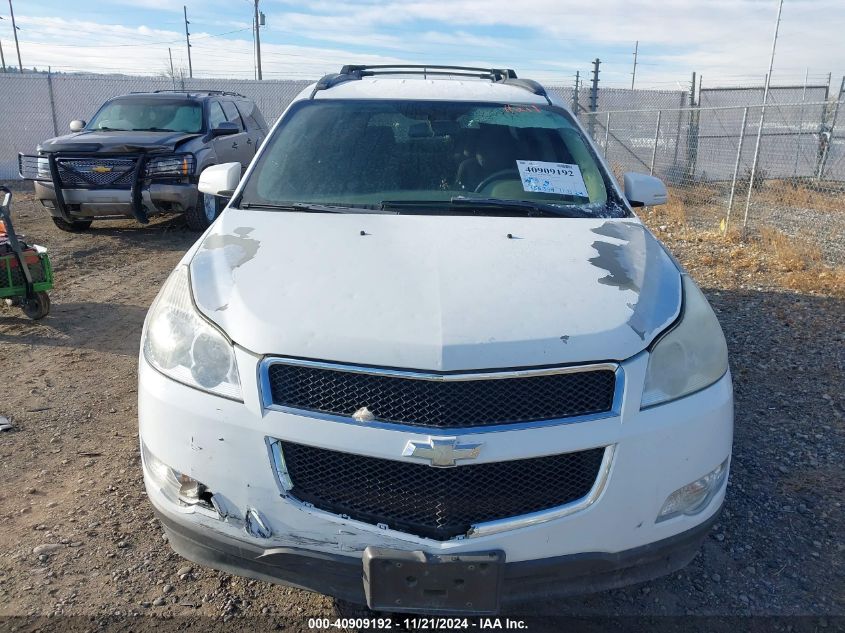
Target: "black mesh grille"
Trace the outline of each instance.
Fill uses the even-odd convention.
[[[79,186],[84,188],[91,187],[104,187],[129,188],[132,183],[133,171],[138,158],[133,158],[69,159],[57,159],[57,166],[62,185],[69,187]]]
[[[268,368],[273,404],[294,408],[348,416],[365,406],[378,420],[417,426],[444,428],[472,427],[561,418],[608,411],[612,408],[616,374],[611,370],[597,370],[523,377],[460,381],[435,381],[277,363]]]
[[[372,524],[385,523],[392,529],[440,540],[445,540],[466,533],[472,524],[516,516],[556,507],[583,497],[590,491],[597,477],[604,452],[603,448],[537,458],[441,468],[421,464],[376,458],[283,442],[282,450],[287,470],[293,484],[292,495],[318,508]]]

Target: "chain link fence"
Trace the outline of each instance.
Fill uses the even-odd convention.
[[[764,231],[774,229],[792,237],[802,237],[817,245],[825,262],[845,266],[845,253],[841,238],[845,231],[845,103],[833,99],[825,101],[796,103],[768,102],[761,125],[762,105],[581,113],[580,117],[619,180],[626,171],[654,174],[666,182],[670,192],[668,211],[684,222],[727,232],[733,229]]]
[[[689,94],[682,90],[637,90],[602,88],[593,95],[588,84],[582,84],[577,92],[571,85],[547,84],[546,89],[558,95],[576,112],[619,178],[625,171],[649,172],[667,181],[671,195],[668,210],[695,224],[723,229],[774,226],[791,235],[823,236],[825,258],[845,265],[845,208],[845,108],[841,109],[842,92],[828,99],[828,85],[787,86],[771,88],[761,131],[762,88],[711,88],[699,90],[698,104],[690,108]],[[173,89],[216,89],[240,93],[255,100],[268,122],[274,122],[296,95],[311,82],[290,80],[181,79],[99,75],[0,74],[0,101],[6,124],[0,128],[0,180],[17,178],[17,152],[31,152],[46,138],[66,133],[70,120],[89,117],[109,98],[131,92]]]

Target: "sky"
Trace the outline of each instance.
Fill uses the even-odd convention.
[[[639,40],[635,87],[673,89],[687,86],[693,70],[703,77],[704,86],[761,85],[768,68],[778,0],[508,0],[259,0],[267,21],[260,31],[263,77],[312,79],[337,70],[345,63],[431,63],[515,68],[518,74],[551,83],[573,85],[576,71],[588,78],[594,58],[601,58],[600,84],[609,87],[631,87],[634,44]],[[23,66],[30,68],[109,73],[160,75],[169,71],[169,48],[176,72],[188,72],[182,2],[163,0],[14,0]],[[845,0],[784,0],[772,83],[801,85],[808,73],[810,84],[826,83],[830,72],[836,87],[845,70]],[[192,64],[194,77],[254,78],[255,70],[252,25],[253,0],[184,0],[190,23]],[[0,2],[0,38],[7,65],[17,64],[8,6]]]

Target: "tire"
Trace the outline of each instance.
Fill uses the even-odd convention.
[[[34,320],[38,320],[43,318],[49,314],[50,308],[50,301],[49,296],[46,292],[38,291],[30,299],[24,299],[22,307],[25,315],[29,318]]]
[[[88,230],[92,224],[92,220],[76,220],[69,222],[60,217],[51,216],[54,224],[61,230],[67,232],[76,233]]]
[[[220,198],[209,195],[198,191],[196,204],[185,211],[185,215],[186,223],[191,230],[196,231],[205,231],[213,222],[217,217],[221,211]]]

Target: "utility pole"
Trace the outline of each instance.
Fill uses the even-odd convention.
[[[600,59],[596,58],[593,63],[593,73],[589,107],[591,112],[597,111],[598,99],[598,91],[599,75]]]
[[[256,54],[257,62],[257,76],[258,80],[262,80],[261,52],[260,47],[260,29],[259,0],[254,0],[254,11],[255,33]]]
[[[19,72],[23,74],[22,65],[20,51],[17,33],[17,28],[15,22],[14,13],[13,11],[12,0],[9,0],[10,14],[11,18],[14,37],[16,46],[17,54],[19,65]]]
[[[174,69],[173,64],[171,48],[169,46],[168,48],[168,52],[170,64],[170,70],[173,87],[174,91],[176,89],[176,85]]]
[[[578,114],[579,106],[578,99],[579,101],[580,79],[580,71],[576,71],[575,80],[575,86],[573,96],[573,113],[577,116]]]
[[[2,45],[2,41],[0,41],[0,63],[2,63],[2,72],[6,73],[7,71],[4,54],[3,53]],[[1,15],[0,20],[4,19]]]
[[[192,78],[193,76],[192,72],[191,47],[190,40],[189,38],[190,34],[188,28],[189,22],[187,18],[187,10],[185,5],[183,5],[186,39],[187,48],[187,52],[189,67],[189,77]]]
[[[759,123],[747,193],[743,224],[743,236],[747,227],[748,216],[750,204],[755,182],[755,178],[758,166],[759,153],[765,116],[765,112],[771,80],[776,49],[776,46],[783,5],[783,0],[779,0],[776,21],[773,38],[769,69],[765,83]]]
[[[592,84],[590,94],[589,111],[592,113],[588,120],[588,130],[591,138],[595,140],[595,129],[596,117],[595,112],[597,111],[598,99],[598,91],[599,73],[600,59],[596,58],[593,63],[593,71]]]
[[[633,55],[633,68],[632,75],[631,90],[634,90],[636,71],[637,64],[638,50],[638,40],[635,43],[635,49]]]
[[[690,85],[690,106],[695,106],[696,104],[695,98],[696,80],[696,73],[694,70],[692,74],[692,79]]]

